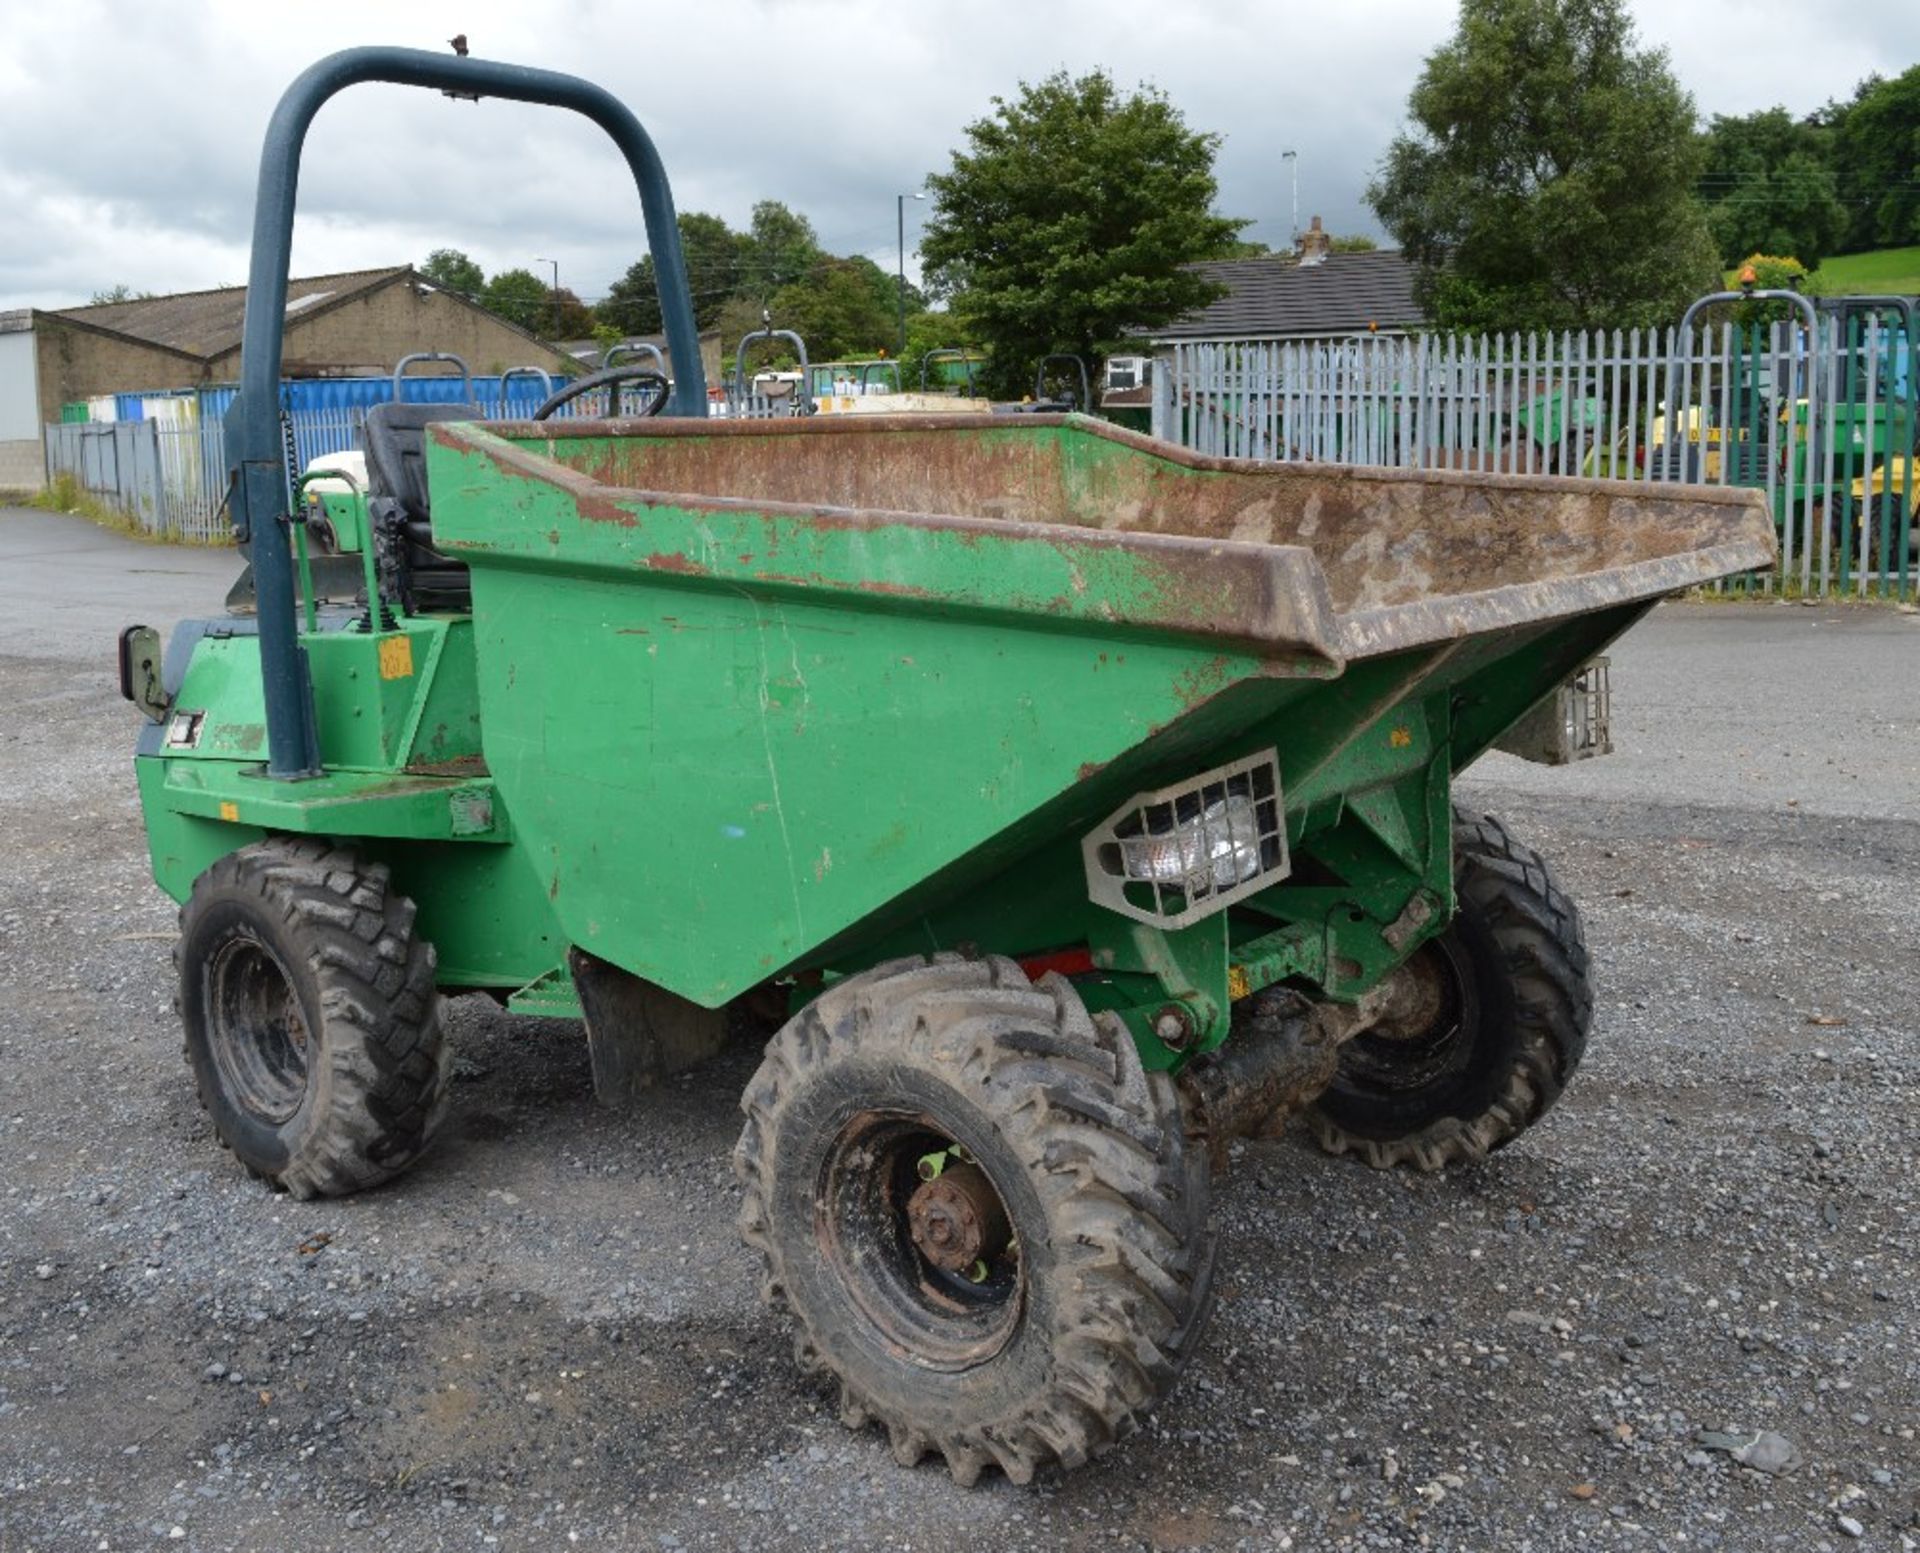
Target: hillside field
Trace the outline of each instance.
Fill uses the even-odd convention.
[[[1920,246],[1911,246],[1828,258],[1815,273],[1817,291],[1829,295],[1853,295],[1871,293],[1920,295]]]

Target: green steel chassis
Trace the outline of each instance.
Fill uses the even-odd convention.
[[[579,1017],[567,951],[577,946],[700,1007],[717,1008],[777,983],[799,1002],[823,984],[903,954],[958,948],[1073,968],[1088,1006],[1121,1015],[1150,1069],[1173,1069],[1227,1040],[1233,1003],[1283,981],[1330,1002],[1354,1003],[1452,919],[1451,779],[1670,588],[1737,558],[1688,550],[1575,581],[1584,609],[1444,634],[1348,662],[1313,561],[1305,553],[909,515],[835,514],[646,495],[593,482],[578,471],[656,448],[758,458],[801,446],[792,430],[574,424],[565,428],[435,426],[429,448],[437,536],[473,566],[476,613],[319,622],[298,636],[311,676],[322,772],[294,783],[269,779],[258,643],[251,635],[201,635],[138,771],[157,881],[178,900],[221,855],[274,833],[348,839],[417,902],[447,990],[488,989],[520,1012]],[[1174,928],[1121,916],[1089,900],[1082,836],[1136,794],[1268,749],[1277,757],[1291,872],[1233,907]],[[955,469],[999,467],[1007,449],[1069,469],[1088,495],[1150,478],[1171,507],[1189,486],[1217,488],[1207,463],[1079,418],[1028,418],[1014,427],[925,417],[912,429]],[[864,447],[885,451],[904,434],[876,417]],[[1515,601],[1480,592],[1471,606],[1500,623]],[[1336,470],[1310,500],[1363,477]],[[1440,496],[1472,496],[1454,477],[1435,476]],[[888,546],[884,578],[870,574],[876,536]],[[1563,481],[1605,507],[1617,492]],[[996,496],[953,489],[955,507]]]

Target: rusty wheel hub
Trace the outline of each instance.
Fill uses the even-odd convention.
[[[923,1182],[912,1194],[907,1209],[911,1235],[916,1247],[931,1265],[949,1273],[964,1273],[1004,1252],[1011,1236],[1006,1211],[985,1172],[972,1162],[949,1167],[936,1177]]]
[[[1376,1020],[1367,1033],[1381,1040],[1414,1043],[1431,1035],[1449,1011],[1449,968],[1444,958],[1430,946],[1424,948],[1393,972],[1384,987],[1385,1001]]]

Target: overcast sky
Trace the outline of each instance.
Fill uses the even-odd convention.
[[[160,292],[241,282],[259,141],[275,98],[302,66],[333,49],[376,41],[437,49],[464,31],[476,55],[585,74],[634,108],[660,145],[681,209],[711,210],[740,225],[756,198],[779,198],[812,218],[826,247],[894,263],[895,197],[945,166],[965,124],[1024,79],[1104,65],[1125,85],[1147,79],[1165,89],[1193,126],[1222,134],[1221,210],[1253,220],[1249,235],[1277,244],[1289,235],[1289,184],[1281,150],[1297,148],[1302,219],[1319,212],[1333,231],[1377,231],[1362,195],[1426,53],[1450,32],[1455,8],[1444,0],[1188,0],[1151,6],[1118,0],[992,0],[911,4],[896,0],[696,0],[693,4],[455,0],[151,4],[0,0],[0,307],[73,305],[116,283]],[[558,258],[561,282],[593,300],[643,251],[634,192],[609,142],[575,116],[506,103],[464,104],[410,88],[354,87],[322,111],[307,142],[294,253],[296,275],[420,260],[435,246],[464,247],[490,271]],[[1796,0],[1632,0],[1644,40],[1664,46],[1704,115],[1783,104],[1800,112],[1920,60],[1920,0],[1853,0],[1843,13]],[[909,250],[918,213],[908,202]]]

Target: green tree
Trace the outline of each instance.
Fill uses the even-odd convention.
[[[908,311],[907,350],[902,354],[904,387],[911,391],[918,391],[922,358],[927,352],[937,349],[964,349],[978,347],[983,343],[973,337],[962,320],[948,310]],[[935,379],[930,379],[930,386],[937,386]]]
[[[741,250],[741,296],[769,298],[781,288],[804,278],[824,256],[811,222],[779,201],[765,200],[755,204]]]
[[[1861,84],[1852,103],[1835,113],[1835,157],[1841,197],[1850,212],[1844,252],[1920,243],[1920,64],[1889,80],[1870,78]]]
[[[1693,191],[1701,161],[1693,102],[1673,78],[1663,51],[1639,48],[1623,0],[1463,0],[1455,36],[1430,55],[1409,99],[1410,129],[1394,140],[1367,197],[1419,273],[1418,290],[1428,317],[1443,327],[1474,330],[1520,330],[1649,325],[1672,321],[1697,294],[1719,284],[1717,250]]]
[[[152,298],[154,293],[142,290],[136,290],[124,283],[118,283],[108,288],[96,291],[91,295],[89,305],[98,306]]]
[[[771,309],[776,327],[793,329],[805,339],[811,359],[824,361],[851,356],[864,357],[893,349],[897,336],[897,279],[866,257],[818,259],[803,278],[783,287],[775,294]]]
[[[1378,251],[1377,240],[1363,234],[1351,234],[1349,235],[1332,235],[1329,240],[1329,252],[1334,253],[1362,253]]]
[[[553,316],[552,294],[547,284],[527,269],[519,268],[500,272],[488,282],[480,299],[487,308],[505,320],[531,332],[545,334],[551,327]]]
[[[732,230],[722,218],[703,212],[682,212],[677,219],[697,324],[703,331],[713,326],[728,300],[740,290],[743,283],[746,238]],[[653,335],[663,331],[653,258],[649,253],[629,268],[611,287],[598,309],[599,318],[625,335]]]
[[[955,154],[951,170],[928,180],[936,198],[920,247],[934,294],[949,296],[954,314],[991,349],[994,388],[1009,394],[1028,389],[1037,358],[1059,350],[1099,358],[1217,297],[1221,289],[1186,266],[1230,252],[1244,223],[1214,215],[1216,135],[1193,131],[1162,93],[1148,86],[1123,94],[1103,70],[1075,78],[1062,71],[993,102],[993,112],[965,128],[967,147]]]
[[[1703,138],[1704,165],[1698,185],[1722,262],[1731,265],[1747,253],[1792,254],[1813,268],[1845,238],[1848,211],[1839,198],[1832,164],[1832,131],[1816,121],[1795,120],[1783,106],[1735,117],[1715,116]]]
[[[1795,290],[1811,295],[1821,294],[1822,288],[1817,277],[1796,257],[1755,252],[1744,257],[1736,268],[1733,288],[1741,287],[1748,271],[1752,271],[1754,290]],[[1702,318],[1703,326],[1712,327],[1729,320],[1744,327],[1778,321],[1800,322],[1800,315],[1794,303],[1779,302],[1749,302],[1711,307]]]
[[[440,289],[473,299],[479,299],[486,288],[486,279],[481,266],[462,251],[450,248],[441,248],[433,251],[418,269],[422,277]]]
[[[562,287],[556,292],[548,290],[546,307],[538,316],[537,332],[556,340],[578,340],[592,338],[596,328],[596,315],[571,288]]]

